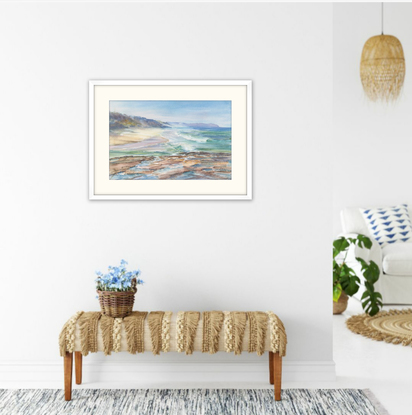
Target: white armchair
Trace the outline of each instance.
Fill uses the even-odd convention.
[[[362,258],[367,261],[373,260],[379,267],[381,271],[380,277],[375,286],[375,290],[382,294],[384,304],[412,304],[412,243],[397,243],[386,245],[382,249],[370,233],[362,214],[359,208],[345,208],[341,213],[341,218],[343,233],[341,236],[351,237],[361,234],[369,236],[373,243],[372,249],[368,250],[357,247],[351,252],[347,263],[353,268],[360,278],[362,285],[355,297],[360,299],[363,293],[363,278],[360,272],[360,266],[353,259],[357,256]],[[409,213],[412,218],[412,210],[409,208]]]

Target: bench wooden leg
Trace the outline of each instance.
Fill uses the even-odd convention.
[[[65,399],[66,401],[70,401],[71,399],[72,385],[72,375],[73,357],[73,353],[71,352],[66,352],[66,353],[64,357],[64,379]]]
[[[82,356],[81,352],[77,352],[76,350],[75,355],[75,380],[77,385],[80,385],[82,382]]]
[[[281,399],[281,391],[282,369],[282,357],[278,354],[280,353],[274,353],[273,356],[273,361],[274,383],[274,389],[275,401],[280,401]]]
[[[270,384],[273,385],[274,385],[274,368],[273,357],[274,353],[271,351],[269,351],[269,372]]]

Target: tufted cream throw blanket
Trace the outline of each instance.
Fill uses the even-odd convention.
[[[173,313],[160,311],[150,312],[135,311],[130,316],[123,318],[114,318],[103,315],[99,312],[78,312],[64,325],[59,338],[60,353],[63,357],[68,352],[80,352],[84,357],[90,352],[102,351],[107,355],[116,352],[142,353],[150,350],[154,355],[171,351],[184,352],[188,355],[196,351],[213,354],[219,351],[233,352],[238,355],[245,351],[261,355],[267,350],[285,357],[287,340],[285,329],[280,319],[272,312],[231,312],[213,311],[200,313],[193,311]]]

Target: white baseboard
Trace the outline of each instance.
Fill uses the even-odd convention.
[[[90,388],[139,388],[192,387],[208,387],[202,385],[208,383],[225,383],[228,388],[230,383],[268,383],[268,365],[267,361],[255,363],[246,362],[232,363],[216,362],[212,363],[176,362],[169,362],[151,363],[96,361],[89,362],[85,359],[83,365],[83,387]],[[59,362],[0,362],[0,388],[63,388],[63,361]],[[283,382],[332,382],[336,380],[335,371],[335,363],[331,361],[283,361]],[[73,369],[73,385],[74,383],[74,367]]]

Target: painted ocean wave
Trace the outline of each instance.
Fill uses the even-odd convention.
[[[138,146],[124,146],[112,146],[110,149],[110,158],[115,157],[135,155],[171,155],[183,152],[195,152],[197,151],[215,153],[231,153],[231,128],[194,129],[185,127],[176,127],[163,130],[160,135],[160,140],[149,139],[140,142]]]
[[[110,146],[110,180],[231,180],[231,128],[222,128],[218,127],[197,129],[186,126],[174,126],[170,128],[153,131],[153,136],[139,141]]]

